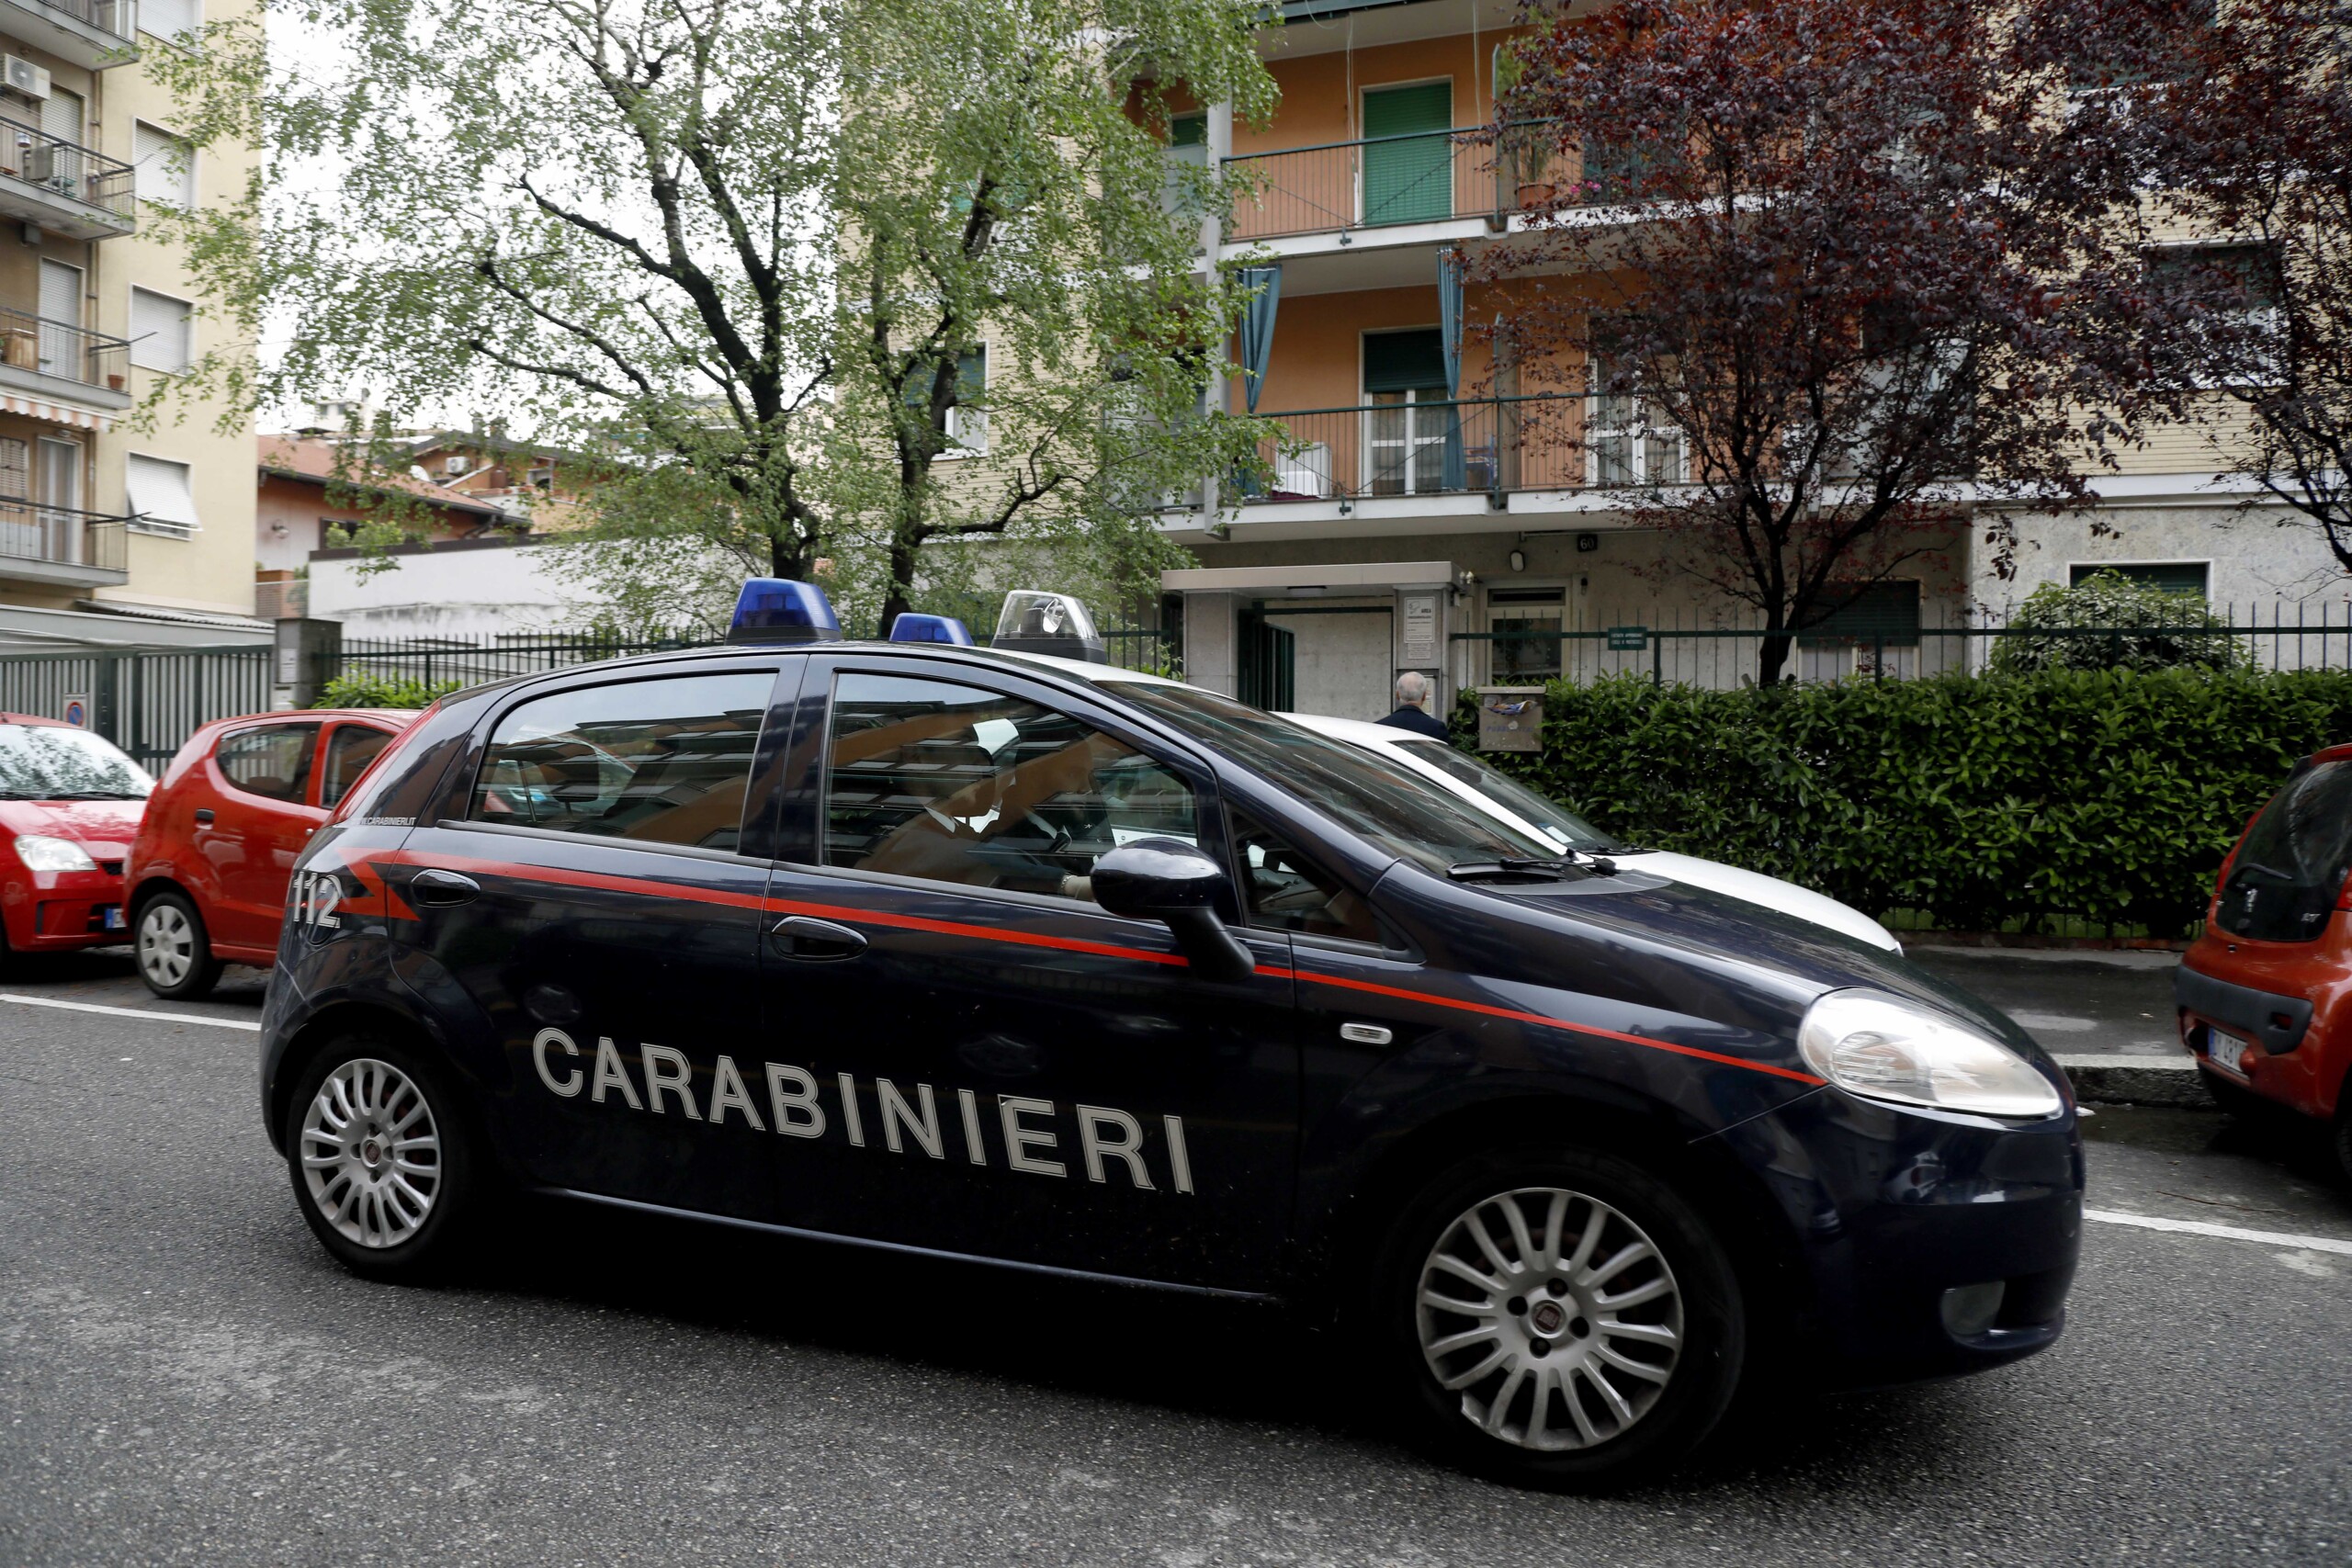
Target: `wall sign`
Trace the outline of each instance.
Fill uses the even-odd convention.
[[[1434,592],[1401,594],[1402,627],[1399,664],[1404,668],[1429,668],[1440,664],[1439,615],[1438,595]]]

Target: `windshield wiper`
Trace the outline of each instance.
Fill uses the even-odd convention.
[[[1508,856],[1492,861],[1457,863],[1448,867],[1448,875],[1455,880],[1473,881],[1527,876],[1547,876],[1561,879],[1576,874],[1614,875],[1619,869],[1612,860],[1585,852],[1571,852],[1567,858],[1553,859]]]

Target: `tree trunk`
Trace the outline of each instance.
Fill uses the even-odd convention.
[[[1777,608],[1768,616],[1765,636],[1759,649],[1757,679],[1759,687],[1770,686],[1780,682],[1794,649],[1794,637],[1770,635],[1784,631],[1788,621]]]
[[[911,610],[910,588],[919,544],[902,536],[894,536],[888,554],[889,581],[879,617],[877,635],[887,639],[898,616]]]

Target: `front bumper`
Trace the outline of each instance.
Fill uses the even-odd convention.
[[[1943,1113],[1906,1111],[1862,1100],[1831,1088],[1715,1135],[1762,1179],[1792,1231],[1803,1299],[1776,1303],[1805,1341],[1807,1361],[1841,1387],[1894,1382],[1987,1370],[2044,1348],[2059,1337],[2081,1242],[2085,1165],[2074,1112],[2024,1126]]]
[[[6,890],[6,933],[9,948],[20,952],[59,951],[129,942],[124,879],[119,872],[98,871],[26,874],[10,882]]]

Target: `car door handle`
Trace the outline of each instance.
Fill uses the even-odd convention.
[[[214,823],[215,814],[212,808],[198,808],[194,814],[194,819],[198,826],[209,826]]]
[[[868,938],[853,928],[813,918],[796,916],[780,920],[771,931],[771,942],[782,956],[807,961],[827,961],[854,958],[868,947]]]
[[[456,873],[435,868],[427,868],[418,872],[410,881],[409,897],[413,903],[432,907],[453,907],[469,902],[481,894],[480,885],[470,878]]]

